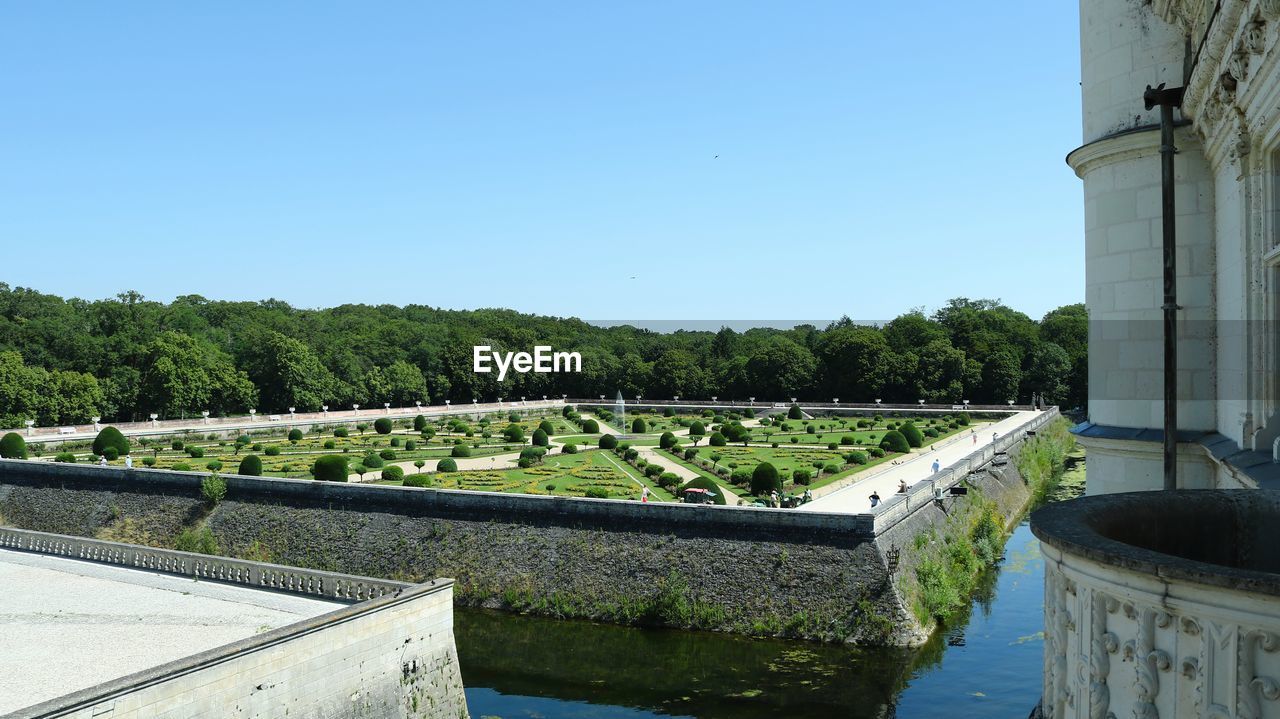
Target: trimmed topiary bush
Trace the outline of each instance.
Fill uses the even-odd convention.
[[[803,418],[803,413],[798,405],[799,404],[793,404],[789,409],[787,415],[789,419],[798,420]]]
[[[340,455],[326,455],[317,459],[312,468],[312,473],[315,480],[321,481],[344,482],[348,481],[349,470],[347,458]]]
[[[507,442],[524,442],[524,433],[523,429],[520,425],[512,423],[505,428],[502,433]]]
[[[880,448],[893,452],[902,453],[906,453],[910,451],[910,446],[905,436],[900,432],[896,430],[890,430],[885,433],[883,438],[880,443]]]
[[[109,461],[114,461],[118,459],[119,455],[115,447],[107,447],[102,450],[102,456]]]
[[[969,414],[962,412],[957,416],[955,421],[961,426],[968,426],[971,420]]]
[[[727,445],[727,441],[725,436],[719,432],[714,432],[711,436],[709,442],[711,446],[722,447]]]
[[[664,433],[660,436],[659,443],[660,448],[665,449],[669,449],[675,446],[677,442],[675,435],[669,431]]]
[[[549,438],[547,433],[541,428],[539,428],[534,430],[531,440],[532,445],[544,447],[549,445]]]
[[[471,450],[471,446],[460,444],[458,445],[454,445],[451,451],[451,456],[457,458],[463,458],[470,457],[472,453]]]
[[[191,470],[190,464],[186,463],[176,463],[170,468],[174,471],[180,471],[185,472]]]
[[[382,417],[375,420],[373,424],[376,433],[384,435],[390,434],[393,428],[393,425],[391,419],[386,417]]]
[[[266,446],[263,450],[264,454],[268,456],[279,456],[281,453],[281,448],[276,445]]]
[[[762,462],[755,467],[752,474],[750,489],[751,493],[757,496],[767,494],[772,491],[782,491],[782,483],[775,465],[768,462]]]
[[[413,418],[413,430],[417,432],[422,432],[427,426],[427,421],[424,415],[419,414]]]
[[[599,423],[594,419],[585,419],[581,426],[583,432],[586,433],[592,434],[600,432]]]
[[[76,458],[74,454],[69,452],[60,452],[55,455],[54,460],[55,462],[64,463],[76,463]]]
[[[402,468],[398,466],[390,466],[383,469],[381,478],[386,481],[403,481],[405,476]]]
[[[598,447],[608,450],[616,448],[618,444],[617,438],[611,434],[603,434],[598,441]]]
[[[180,451],[184,449],[184,442],[180,439],[174,439],[171,443],[171,448],[176,451]]]
[[[752,473],[750,469],[744,467],[740,467],[733,470],[730,475],[730,482],[737,486],[748,487],[751,481]]]
[[[879,447],[873,447],[868,450],[871,456],[877,458],[883,458],[886,454],[885,450]]]
[[[248,476],[262,476],[263,469],[261,460],[257,455],[251,454],[246,456],[241,460],[236,474]]]
[[[0,458],[13,459],[28,459],[28,453],[25,439],[20,435],[10,431],[0,438]]]
[[[723,489],[715,482],[708,478],[704,477],[698,477],[693,479],[681,486],[681,490],[695,488],[708,490],[711,494],[713,498],[713,502],[718,505],[723,505],[727,504]]]
[[[538,429],[542,430],[546,435],[550,436],[555,433],[555,425],[549,420],[544,419],[539,424]]]
[[[349,436],[349,432],[347,428],[343,427],[339,427],[333,430],[333,436],[336,438],[346,438]]]
[[[906,422],[899,428],[899,432],[905,437],[910,447],[917,448],[922,446],[924,437],[922,432],[918,429],[914,423],[910,422]]]
[[[96,455],[102,455],[104,450],[109,447],[115,448],[117,456],[130,453],[130,443],[119,430],[112,426],[107,426],[102,429],[95,438],[92,444],[92,452]]]
[[[385,449],[378,453],[381,459],[389,461],[395,459],[396,455],[395,451],[390,449]]]
[[[434,484],[429,475],[424,475],[418,474],[405,477],[403,481],[403,486],[408,487],[429,487]]]
[[[205,464],[206,469],[212,472],[220,471],[223,467],[223,463],[216,459],[212,459]]]
[[[798,485],[802,485],[806,486],[810,484],[812,477],[811,472],[807,469],[797,469],[793,471],[793,482]]]
[[[444,458],[439,460],[436,466],[436,472],[453,472],[457,471],[457,465],[455,460],[451,458]]]
[[[637,417],[632,421],[631,432],[638,434],[647,432],[647,425],[643,418]]]
[[[303,433],[301,429],[295,428],[289,431],[287,435],[287,439],[292,442],[297,442],[303,440]]]
[[[574,454],[578,453],[578,448],[576,444],[569,443],[564,445],[561,451],[565,454]]]

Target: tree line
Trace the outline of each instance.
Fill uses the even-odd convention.
[[[447,310],[425,306],[347,305],[323,309],[299,309],[277,300],[225,303],[190,294],[163,304],[131,291],[103,300],[68,299],[0,283],[0,426],[19,426],[28,418],[42,425],[84,423],[93,415],[112,421],[198,416],[203,409],[218,417],[257,408],[260,412],[313,411],[326,404],[333,407],[427,404],[504,397],[639,395],[651,398],[740,398],[862,401],[1003,403],[1010,399],[1026,402],[1033,392],[1064,406],[1082,406],[1086,395],[1087,318],[1082,303],[1056,308],[1037,321],[994,300],[954,299],[930,315],[917,308],[877,327],[843,318],[823,328],[807,325],[786,329],[655,332],[628,326],[601,328],[576,319],[529,315],[505,309]],[[489,345],[496,351],[531,351],[536,344],[582,353],[581,374],[509,374],[504,381],[472,371],[472,346]]]

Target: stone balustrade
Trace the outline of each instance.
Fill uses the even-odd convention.
[[[1032,515],[1032,530],[1042,542],[1045,565],[1045,641],[1042,716],[1054,719],[1089,717],[1280,719],[1280,547],[1274,532],[1280,517],[1280,490],[1184,490],[1091,496],[1048,506]]]
[[[0,548],[52,555],[186,576],[206,580],[354,603],[390,595],[412,586],[405,583],[221,557],[212,556],[17,529],[0,527]]]

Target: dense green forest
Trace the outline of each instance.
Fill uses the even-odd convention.
[[[166,305],[129,291],[107,300],[66,299],[0,283],[0,426],[19,426],[25,418],[43,425],[83,422],[95,414],[116,421],[146,418],[153,411],[168,419],[209,410],[216,416],[256,408],[262,412],[318,410],[323,403],[335,406],[427,403],[544,395],[594,396],[621,390],[624,395],[779,399],[794,396],[817,400],[908,402],[912,401],[998,403],[1042,393],[1051,402],[1076,407],[1084,402],[1088,323],[1083,304],[1055,309],[1038,322],[993,300],[955,299],[931,315],[913,310],[879,327],[856,324],[846,318],[825,327],[660,333],[629,327],[600,328],[576,319],[536,316],[500,309],[457,311],[420,306],[348,305],[318,310],[296,309],[281,301],[225,302],[185,295]],[[536,344],[582,353],[581,374],[509,374],[504,382],[472,371],[472,346],[482,344],[509,351],[531,351]]]

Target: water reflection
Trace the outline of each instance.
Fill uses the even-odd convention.
[[[1010,539],[1000,570],[986,578],[969,613],[956,619],[927,645],[917,650],[853,649],[798,642],[747,639],[710,633],[634,629],[459,609],[454,622],[471,715],[520,719],[625,719],[665,716],[723,719],[841,717],[852,719],[894,717],[964,717],[1026,716],[1039,695],[1041,638],[1041,564],[1036,543],[1024,524]]]

